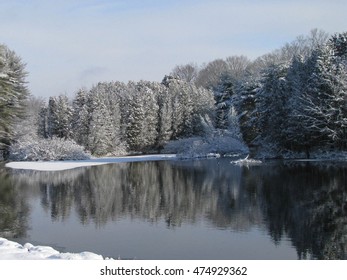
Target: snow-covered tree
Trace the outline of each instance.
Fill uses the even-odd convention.
[[[203,130],[202,118],[206,116],[211,120],[214,109],[214,103],[212,91],[206,89],[170,76],[165,76],[162,82],[167,88],[168,94],[172,100],[170,102],[172,107],[171,111],[172,115],[171,120],[171,124],[172,138],[175,139],[201,134]]]
[[[172,137],[175,139],[189,135],[191,135],[193,131],[192,115],[193,109],[193,102],[192,97],[189,92],[189,84],[185,82],[178,79],[172,77],[166,76],[162,83],[167,86],[169,97],[170,95],[172,108],[171,110],[172,114],[171,119],[171,123]]]
[[[49,97],[47,116],[47,134],[51,139],[54,135],[60,138],[66,138],[64,139],[70,138],[72,132],[71,127],[72,109],[69,103],[67,96],[61,95],[57,97]]]
[[[158,115],[157,118],[158,119],[157,126],[157,131],[158,133],[156,141],[156,145],[158,149],[162,149],[165,144],[171,139],[172,135],[172,125],[171,127],[172,119],[172,100],[169,94],[168,88],[162,84],[157,84],[154,90],[157,92]]]
[[[79,144],[87,147],[88,143],[88,139],[90,119],[90,109],[88,105],[89,98],[87,93],[85,89],[81,89],[77,92],[73,101],[73,105],[72,124],[71,122],[72,130],[72,136],[75,141]]]
[[[215,89],[214,94],[216,110],[216,115],[215,124],[216,128],[221,129],[228,129],[230,124],[231,111],[232,103],[232,97],[234,93],[233,88],[233,83],[229,77],[225,75],[222,78],[219,86]]]
[[[50,97],[48,102],[47,117],[47,133],[48,137],[52,138],[53,136],[57,135],[58,117],[57,98],[55,97]]]
[[[304,89],[307,78],[309,74],[306,64],[303,57],[299,56],[293,59],[290,69],[289,68],[287,77],[288,85],[288,90],[291,92],[286,105],[288,112],[288,116],[286,124],[284,130],[282,131],[284,138],[283,144],[287,148],[291,150],[299,150],[297,151],[305,150],[308,158],[309,148],[314,144],[315,140],[309,133],[305,123],[302,120],[306,105],[304,101]]]
[[[109,105],[109,110],[110,110],[112,126],[114,130],[113,149],[112,154],[117,155],[125,154],[127,149],[125,138],[125,124],[127,120],[123,118],[123,114],[122,111],[125,110],[126,106],[123,109],[123,103],[124,95],[126,92],[126,84],[119,82],[114,82],[110,83],[105,83],[105,90],[107,94]]]
[[[289,65],[285,62],[284,64],[274,65],[268,68],[265,72],[261,87],[257,93],[256,98],[259,130],[261,139],[276,145],[281,145],[282,140],[282,132],[286,125],[286,120],[287,114],[285,105],[288,99],[287,81],[286,78]]]
[[[115,129],[118,129],[113,126],[111,115],[110,106],[109,101],[106,93],[105,93],[101,84],[93,88],[90,93],[92,112],[91,112],[89,128],[88,141],[88,148],[93,154],[98,155],[105,155],[112,152],[114,148],[114,141],[116,136]]]
[[[259,114],[256,109],[256,94],[261,86],[259,81],[250,77],[246,80],[235,89],[236,95],[233,100],[233,104],[237,113],[240,129],[241,134],[244,141],[249,145],[253,142],[260,132],[259,131],[258,120]]]
[[[280,87],[270,80],[269,84],[272,88],[283,89],[282,99],[276,101],[275,96],[270,95],[267,103],[263,101],[263,107],[258,101],[258,110],[263,113],[260,118],[262,131],[267,133],[261,137],[264,138],[268,135],[277,135],[277,138],[272,137],[271,141],[275,141],[279,146],[294,150],[305,151],[308,158],[312,149],[318,147],[325,147],[328,145],[343,148],[346,144],[346,94],[347,90],[346,83],[346,69],[341,60],[336,58],[336,54],[330,44],[326,44],[318,47],[316,50],[312,51],[310,56],[306,57],[300,56],[294,57],[288,68],[281,78],[283,86]],[[274,129],[264,129],[264,112],[267,112],[269,121],[268,126],[273,125]],[[264,100],[264,94],[258,95],[258,100]],[[266,82],[262,87],[262,92],[268,87]],[[278,73],[279,69],[277,65],[275,68]],[[281,119],[281,123],[277,122]]]
[[[327,143],[341,145],[337,143],[345,142],[347,122],[345,106],[346,104],[347,80],[346,68],[342,65],[340,60],[336,60],[330,47],[328,45],[317,50],[308,61],[312,66],[312,70],[305,87],[306,96],[305,100],[308,104],[305,109],[305,110],[309,116],[314,116],[314,118],[306,118],[308,123],[307,127],[318,131],[322,143],[327,142]]]
[[[58,96],[57,105],[57,111],[58,123],[56,129],[57,136],[60,138],[64,138],[66,139],[70,138],[72,133],[71,129],[72,109],[67,96],[65,95],[60,95]]]
[[[37,135],[43,138],[48,138],[48,109],[46,105],[44,103],[40,108],[38,114],[38,122]]]
[[[7,156],[13,133],[13,125],[16,119],[23,117],[25,102],[29,94],[29,92],[26,86],[26,79],[27,73],[25,70],[25,64],[22,62],[20,57],[15,54],[15,52],[10,50],[7,46],[0,44],[0,158]]]
[[[190,89],[193,102],[193,110],[192,114],[193,118],[193,135],[203,135],[204,133],[203,125],[209,122],[215,118],[215,108],[214,106],[215,102],[213,92],[209,90],[202,87],[198,87],[194,85],[190,85]]]
[[[329,43],[329,44],[333,51],[334,56],[342,57],[343,59],[347,60],[347,32],[342,33],[335,34],[330,38]]]
[[[128,118],[128,123],[126,132],[127,142],[131,150],[136,151],[145,150],[154,146],[158,135],[157,129],[158,119],[158,108],[157,99],[155,93],[151,88],[151,85],[143,81],[136,83],[129,83],[128,85],[131,90],[131,94],[128,98],[129,113]]]

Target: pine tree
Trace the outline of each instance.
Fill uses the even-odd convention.
[[[145,118],[145,113],[143,105],[141,102],[141,97],[139,93],[136,88],[136,84],[132,83],[129,83],[128,86],[131,90],[130,97],[129,95],[127,101],[129,110],[128,117],[128,122],[126,130],[126,135],[127,143],[131,151],[140,151],[143,147],[143,139],[141,138],[141,134],[143,130],[143,121]]]
[[[69,101],[66,95],[61,95],[58,97],[57,104],[57,115],[58,121],[56,129],[57,137],[67,139],[71,137],[72,132],[71,128],[72,110],[71,105],[70,107]]]
[[[333,51],[334,56],[340,57],[344,59],[347,59],[347,32],[342,33],[336,34],[331,37],[329,41],[329,44]]]
[[[220,83],[216,88],[214,91],[215,104],[216,108],[216,117],[215,124],[216,128],[221,129],[228,129],[230,124],[231,107],[232,103],[232,97],[234,93],[233,88],[233,83],[229,78],[228,76],[224,75],[221,79]]]
[[[109,108],[114,137],[113,142],[113,153],[116,155],[120,155],[126,153],[126,144],[124,138],[124,131],[123,124],[126,120],[122,120],[122,102],[123,96],[122,96],[125,92],[125,83],[115,82],[117,83],[107,83],[106,88],[107,95],[109,102]]]
[[[285,132],[287,140],[287,146],[293,149],[305,149],[307,157],[311,148],[332,145],[340,148],[345,146],[346,132],[346,103],[345,98],[347,89],[346,82],[346,69],[339,59],[336,59],[330,45],[324,45],[312,52],[311,56],[305,60],[298,58],[293,60],[288,76],[291,95],[287,106],[288,110],[288,120]]]
[[[259,81],[249,76],[247,80],[246,80],[236,88],[236,95],[233,101],[234,106],[238,116],[239,125],[243,140],[249,145],[253,144],[252,143],[260,133],[259,129],[258,120],[258,116],[259,114],[256,109],[256,94],[261,86]]]
[[[286,76],[289,66],[287,63],[277,65],[273,65],[266,70],[261,87],[257,93],[256,98],[257,114],[259,119],[258,122],[261,138],[279,148],[281,147],[283,141],[282,132],[286,125],[286,121],[287,113],[285,104],[288,102],[288,93]]]
[[[157,119],[158,119],[157,129],[158,135],[156,141],[156,146],[160,149],[171,139],[172,135],[171,123],[172,117],[172,101],[169,94],[168,88],[163,85],[158,84],[156,89],[157,93],[158,115]]]
[[[99,156],[101,155],[105,155],[112,152],[114,148],[114,140],[115,136],[114,129],[112,123],[110,108],[106,94],[103,90],[103,85],[98,83],[98,86],[94,87],[91,92],[91,104],[92,110],[90,123],[89,127],[88,142],[88,149],[94,154]]]
[[[29,96],[29,92],[26,86],[26,80],[27,73],[25,70],[25,65],[17,55],[6,46],[0,44],[0,158],[7,157],[10,144],[12,139],[13,131],[13,125],[16,120],[23,117],[24,115],[25,102]]]
[[[47,134],[49,138],[51,138],[56,135],[57,135],[58,117],[57,98],[55,97],[50,97],[48,102],[47,121]]]
[[[57,97],[49,97],[47,116],[47,134],[51,139],[54,135],[55,137],[68,139],[71,135],[71,127],[72,109],[69,103],[68,99],[65,95],[61,95]]]
[[[340,65],[335,63],[329,47],[325,46],[317,50],[308,61],[312,68],[312,70],[305,87],[304,91],[305,93],[304,100],[307,104],[305,108],[306,118],[304,119],[306,126],[312,130],[312,135],[319,141],[319,145],[322,145],[339,141],[341,137],[340,128],[345,125],[343,115],[344,99],[346,88],[345,82],[346,80],[346,74],[344,68]]]
[[[88,105],[88,96],[86,90],[82,89],[77,92],[73,102],[72,127],[72,137],[77,143],[86,147],[88,144],[88,139],[90,119],[90,109]]]
[[[142,94],[143,100],[142,102],[145,109],[144,124],[143,126],[142,137],[144,140],[144,147],[151,148],[155,146],[158,135],[158,115],[159,107],[157,101],[157,92],[152,89],[156,89],[155,84],[147,82],[139,82],[138,85]]]
[[[141,81],[137,83],[129,83],[128,85],[131,90],[130,95],[128,98],[128,107],[129,111],[128,118],[128,123],[126,131],[127,142],[131,151],[142,151],[155,146],[158,135],[157,127],[158,125],[158,107],[156,95],[151,88],[151,84]]]
[[[39,137],[44,138],[48,138],[48,109],[46,106],[42,106],[39,111],[38,122],[38,129],[37,133]]]

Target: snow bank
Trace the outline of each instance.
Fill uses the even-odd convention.
[[[51,139],[41,139],[36,137],[32,137],[29,135],[27,135],[10,146],[10,160],[19,161],[38,161],[42,160],[46,161],[53,160],[83,160],[90,159],[91,155],[85,152],[83,147],[79,145],[74,141],[69,139],[65,139],[54,137]]]
[[[223,156],[227,154],[232,154],[236,153],[247,154],[249,151],[247,146],[239,140],[228,134],[224,135],[220,135],[216,134],[211,136],[201,137],[196,137],[186,138],[169,142],[164,148],[164,152],[169,153],[176,153],[178,158],[199,158],[210,157],[210,155]]]
[[[43,171],[58,171],[71,169],[80,167],[93,166],[114,163],[130,162],[149,161],[167,160],[176,158],[176,156],[172,154],[164,154],[160,155],[146,155],[136,156],[114,157],[109,157],[99,158],[87,160],[63,161],[35,161],[37,162],[28,161],[10,162],[5,165],[6,167],[16,169],[34,170]]]
[[[23,246],[18,243],[8,240],[4,238],[0,238],[0,260],[41,260],[50,259],[73,260],[103,260],[104,258],[100,255],[95,254],[90,252],[74,253],[61,253],[51,247],[47,246],[34,246],[28,242]]]
[[[236,165],[243,166],[257,165],[261,165],[262,163],[262,161],[254,159],[249,158],[249,156],[246,157],[246,158],[233,161],[231,161],[231,163]]]

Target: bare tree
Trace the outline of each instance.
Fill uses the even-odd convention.
[[[241,80],[244,76],[248,67],[250,66],[251,62],[246,56],[242,55],[240,56],[233,56],[227,57],[225,61],[226,61],[228,69],[228,74],[235,80]]]
[[[172,71],[170,75],[176,77],[177,77],[181,80],[185,81],[189,83],[193,83],[196,79],[198,74],[198,66],[194,63],[188,63],[190,64],[181,65],[177,65]]]
[[[220,80],[220,78],[228,72],[228,66],[226,62],[222,59],[217,59],[213,61],[212,61],[207,64],[200,70],[196,80],[196,84],[197,86],[201,86],[207,88],[214,88],[219,84]]]

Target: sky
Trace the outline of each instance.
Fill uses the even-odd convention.
[[[331,34],[347,31],[345,12],[347,8],[347,1],[343,0],[198,0],[57,0],[0,0],[0,44],[4,44],[19,55],[26,64],[28,87],[34,96],[48,97],[63,94],[73,96],[81,88],[88,88],[101,81],[119,81],[140,80],[161,81],[175,66],[193,62],[201,65],[215,59],[236,55],[244,55],[252,59],[279,48],[300,35],[308,35],[312,29],[317,28]]]

